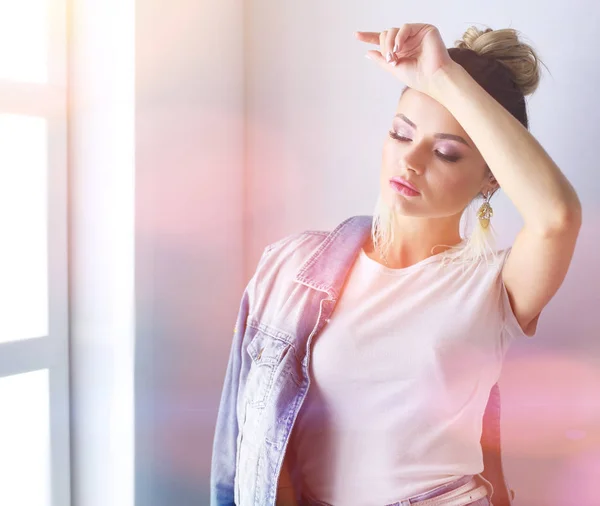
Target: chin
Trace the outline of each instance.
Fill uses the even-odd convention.
[[[402,214],[411,215],[418,212],[418,209],[423,208],[424,204],[421,196],[410,198],[397,193],[391,189],[386,189],[381,196],[384,205]]]

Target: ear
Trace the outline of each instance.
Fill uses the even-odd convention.
[[[485,181],[482,185],[481,190],[482,195],[486,195],[490,192],[492,196],[500,187],[498,182],[490,170],[488,168],[488,176]]]

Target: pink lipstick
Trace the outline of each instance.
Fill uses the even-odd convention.
[[[403,178],[399,177],[394,177],[390,179],[390,184],[394,190],[403,195],[412,197],[420,195],[420,192],[410,183]]]

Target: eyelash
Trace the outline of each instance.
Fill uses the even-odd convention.
[[[459,159],[460,161],[460,157],[451,157],[443,154],[436,150],[436,155],[437,153],[438,157],[447,162],[452,163],[456,163]],[[397,134],[392,130],[389,131],[389,136],[394,139],[400,142],[404,142],[409,141],[411,140],[405,137],[401,136]]]

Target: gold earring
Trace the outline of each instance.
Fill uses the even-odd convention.
[[[485,200],[483,204],[482,204],[477,212],[477,216],[480,224],[482,228],[487,229],[489,225],[491,217],[493,216],[493,209],[489,203],[489,199],[491,195],[491,192],[487,192],[489,193],[484,197]]]

